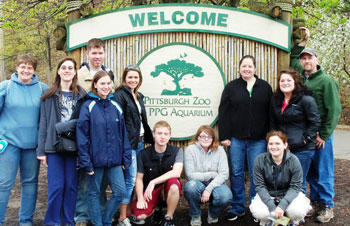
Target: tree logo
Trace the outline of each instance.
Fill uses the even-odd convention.
[[[176,60],[170,60],[165,64],[161,64],[156,66],[154,71],[152,73],[151,71],[151,76],[156,77],[160,75],[163,72],[171,77],[176,86],[175,90],[173,90],[163,89],[161,95],[176,95],[183,96],[192,95],[191,88],[181,88],[180,83],[181,80],[187,75],[191,75],[197,77],[203,77],[204,75],[202,68],[191,63],[189,63],[184,60],[174,59]],[[183,56],[187,56],[186,52]],[[180,57],[183,58],[182,54]]]
[[[151,127],[159,120],[164,120],[168,122],[172,129],[172,140],[186,140],[191,138],[199,127],[204,124],[212,125],[216,124],[221,94],[226,82],[224,74],[214,57],[200,47],[186,43],[169,43],[150,50],[138,63],[141,69],[143,75],[143,79],[140,91],[144,96],[144,101],[148,120]]]

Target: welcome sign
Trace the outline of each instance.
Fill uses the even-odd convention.
[[[272,18],[262,14],[230,7],[223,7],[210,5],[190,4],[166,4],[162,5],[151,5],[125,8],[94,15],[90,17],[74,21],[67,25],[67,52],[83,46],[92,38],[100,38],[105,40],[109,39],[137,34],[164,32],[196,32],[222,34],[250,39],[271,45],[286,51],[290,51],[290,38],[291,28],[290,24],[280,20]]]
[[[169,122],[172,128],[172,140],[183,140],[191,138],[198,128],[202,125],[209,124],[213,126],[217,119],[219,105],[221,93],[226,83],[224,75],[220,67],[214,58],[208,53],[199,47],[185,43],[173,43],[160,46],[154,49],[147,54],[140,60],[139,65],[143,74],[143,83],[140,90],[144,95],[144,101],[150,126],[152,127],[157,121],[162,120]]]
[[[158,120],[168,121],[172,128],[172,140],[182,141],[192,138],[199,126],[207,124],[214,126],[218,117],[218,110],[222,91],[227,83],[225,78],[234,79],[238,74],[238,61],[245,54],[255,55],[259,63],[259,75],[269,79],[276,77],[277,53],[277,48],[290,52],[291,25],[287,23],[258,13],[227,7],[221,7],[210,5],[188,4],[165,4],[133,7],[106,12],[68,23],[67,44],[68,51],[85,46],[88,40],[92,38],[100,38],[106,40],[106,62],[120,79],[123,69],[129,64],[139,64],[143,75],[143,82],[140,90],[143,94],[149,123],[152,128]],[[83,58],[84,51],[80,51]]]

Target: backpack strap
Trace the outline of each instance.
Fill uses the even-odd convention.
[[[6,92],[6,97],[8,94],[11,82],[11,80],[8,80],[8,82]]]
[[[6,95],[4,97],[4,104],[6,101],[6,97],[8,94],[11,82],[11,80],[6,80],[8,81],[6,91]]]
[[[39,85],[41,92],[42,93],[43,93],[42,82],[39,81]]]

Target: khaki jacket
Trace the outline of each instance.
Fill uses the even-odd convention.
[[[89,92],[91,89],[91,83],[93,79],[93,75],[90,72],[87,66],[85,65],[79,69],[77,73],[78,73],[78,85],[80,85],[85,91]],[[116,92],[115,91],[115,84],[113,80],[112,89],[112,93]],[[110,73],[109,71],[106,72]]]

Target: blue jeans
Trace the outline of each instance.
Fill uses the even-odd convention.
[[[334,208],[334,201],[333,201],[335,193],[334,190],[334,166],[333,143],[333,133],[325,142],[325,148],[320,148],[316,149],[314,157],[310,167],[309,172],[307,176],[307,180],[310,186],[310,197],[311,201],[315,201],[328,206],[331,208]]]
[[[138,147],[136,150],[132,150],[132,160],[131,164],[127,170],[125,172],[124,170],[125,176],[126,193],[122,201],[122,204],[129,204],[131,200],[132,195],[134,188],[136,180],[137,166],[137,156],[144,147],[144,142],[140,142],[138,143]]]
[[[90,176],[88,174],[88,210],[91,221],[94,226],[112,226],[112,219],[115,213],[118,209],[124,196],[126,192],[123,171],[121,166],[115,166],[110,168],[104,167],[98,167],[94,168],[94,175]],[[109,184],[112,191],[112,194],[106,205],[105,209],[101,217],[101,213],[99,200],[100,192],[100,187],[104,173],[106,176]]]
[[[307,195],[307,189],[306,178],[309,171],[310,166],[315,153],[315,150],[306,150],[292,153],[296,155],[299,160],[300,163],[303,171],[303,182],[302,189],[304,194]]]
[[[19,212],[19,221],[20,225],[33,225],[33,217],[35,210],[37,195],[38,176],[39,168],[39,161],[37,160],[36,153],[35,149],[20,149],[10,144],[9,143],[6,149],[0,156],[0,221],[0,225],[4,225],[7,207],[10,195],[10,192],[14,185],[18,168],[20,168],[21,196],[21,206]]]
[[[253,180],[253,168],[256,157],[267,150],[266,143],[265,139],[257,140],[245,140],[241,139],[231,138],[231,145],[229,148],[230,177],[230,181],[233,198],[231,203],[231,207],[229,211],[239,216],[243,215],[245,212],[245,189],[244,176],[246,157],[247,159],[248,167],[250,178],[250,185],[249,200],[251,201],[255,196],[255,186]]]
[[[78,172],[78,193],[74,218],[75,223],[76,222],[88,222],[90,219],[88,212],[88,181],[86,171],[83,169],[79,169]],[[106,202],[107,202],[106,195],[106,190],[108,185],[107,180],[105,175],[102,180],[101,188],[100,193],[101,191],[100,200],[100,207],[101,213],[104,211]]]
[[[222,184],[212,190],[210,198],[209,213],[212,218],[218,218],[221,212],[231,203],[232,199],[232,194],[229,188],[226,184]],[[200,207],[202,194],[206,187],[206,185],[200,181],[196,180],[189,180],[185,185],[184,191],[184,195],[189,204],[190,208],[189,212],[190,216],[201,216],[201,211]]]
[[[76,205],[77,193],[78,179],[76,166],[77,158],[76,156],[70,156],[59,154],[54,153],[50,154],[47,154],[47,162],[48,168],[47,167],[48,190],[48,204],[46,214],[44,220],[44,225],[74,225],[74,214]]]

